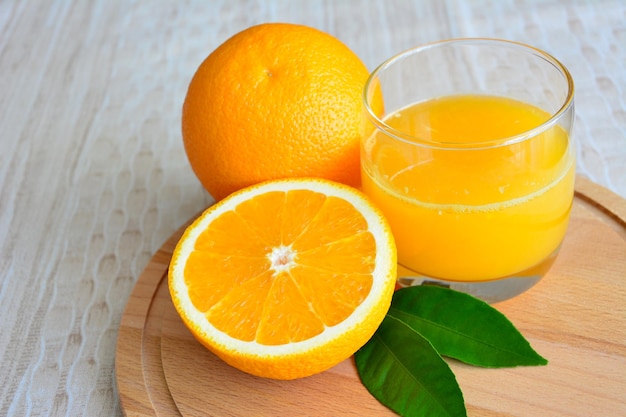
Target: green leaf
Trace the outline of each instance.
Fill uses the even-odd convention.
[[[355,361],[361,379],[364,385],[373,396],[384,405],[403,416],[457,417],[466,416],[466,411],[463,396],[454,375],[448,365],[434,349],[428,341],[405,324],[393,317],[387,316],[374,335],[355,355]]]
[[[388,315],[405,323],[429,341],[440,354],[477,366],[488,367],[503,367],[541,365],[547,364],[547,360],[538,354],[529,343],[504,315],[488,304],[470,295],[449,289],[433,286],[413,286],[396,291]]]

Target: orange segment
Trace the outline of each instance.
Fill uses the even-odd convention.
[[[195,244],[195,250],[224,254],[222,255],[258,256],[268,245],[264,238],[241,217],[235,211],[228,211],[222,216],[211,223],[210,228],[207,232],[200,235]],[[246,236],[246,239],[242,241],[241,236]]]
[[[259,327],[256,339],[258,343],[269,345],[287,344],[293,342],[298,342],[309,339],[323,332],[324,325],[317,314],[311,307],[290,275],[284,271],[275,275],[271,291],[265,301],[264,318]]]
[[[367,225],[363,217],[346,201],[333,197],[329,197],[325,203],[312,219],[307,229],[306,234],[301,236],[296,240],[295,245],[299,250],[305,250],[312,248],[352,236],[356,233],[367,230]]]
[[[284,209],[285,201],[285,193],[276,191],[261,195],[253,199],[241,203],[235,210],[241,217],[248,227],[255,231],[266,245],[273,247],[279,245],[281,242],[280,232],[281,228],[280,222],[281,214]]]
[[[362,232],[358,232],[353,236],[344,238],[331,243],[319,246],[306,246],[303,250],[297,245],[293,246],[299,253],[299,263],[314,266],[319,269],[323,269],[348,274],[371,274],[375,266],[374,256],[376,252],[376,243],[373,237],[370,233]],[[310,240],[307,242],[312,245],[314,241]]]
[[[325,195],[321,193],[312,193],[307,190],[292,190],[287,193],[287,198],[282,216],[282,240],[287,244],[293,243],[308,227],[310,223],[314,218],[316,213],[320,211],[326,199]]]
[[[234,288],[222,298],[207,312],[206,317],[209,322],[219,330],[238,340],[247,341],[252,341],[256,339],[256,335],[259,325],[264,319],[265,302],[269,296],[273,282],[272,272],[268,270],[261,275],[248,279],[241,285]]]
[[[351,355],[370,338],[387,312],[395,284],[395,246],[385,219],[359,191],[327,180],[292,179],[268,182],[245,189],[228,197],[209,209],[187,229],[174,251],[169,273],[169,284],[173,302],[182,319],[199,341],[231,365],[252,374],[281,379],[291,379],[322,371]]]
[[[202,251],[194,251],[190,255],[185,268],[185,282],[188,288],[190,298],[196,308],[202,312],[206,312],[234,288],[253,277],[258,276],[268,271],[269,261],[261,257],[224,256],[221,254]]]
[[[348,317],[354,310],[367,296],[372,286],[372,280],[370,275],[362,275],[349,273],[344,274],[305,265],[298,265],[292,270],[291,274],[303,295],[317,316],[325,326],[332,326],[336,325]]]

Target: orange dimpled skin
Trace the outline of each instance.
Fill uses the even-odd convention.
[[[185,149],[191,166],[204,187],[218,200],[239,189],[266,180],[291,177],[321,177],[354,186],[360,185],[359,144],[362,124],[361,93],[368,74],[367,68],[349,48],[332,36],[310,27],[283,23],[268,23],[249,28],[228,39],[204,60],[191,80],[182,111],[182,132]]]

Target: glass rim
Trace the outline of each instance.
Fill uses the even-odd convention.
[[[368,117],[375,127],[398,140],[415,145],[419,145],[435,149],[461,149],[466,150],[492,148],[506,146],[523,141],[536,136],[554,126],[558,121],[574,104],[574,81],[568,69],[554,56],[538,48],[520,42],[496,38],[480,37],[468,37],[466,38],[455,38],[431,42],[405,50],[392,56],[384,61],[373,70],[368,77],[364,86],[362,94],[363,103]],[[567,94],[560,108],[551,114],[550,118],[541,124],[533,128],[519,134],[486,141],[467,143],[461,143],[427,140],[421,139],[390,126],[377,116],[371,106],[368,97],[371,86],[382,71],[404,58],[433,48],[451,44],[493,44],[513,49],[523,50],[536,56],[546,61],[558,70],[564,77],[567,83]]]

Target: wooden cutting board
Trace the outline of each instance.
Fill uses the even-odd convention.
[[[453,360],[448,361],[459,382],[470,416],[626,416],[626,200],[579,176],[570,225],[558,259],[548,275],[527,293],[494,306],[511,320],[539,353],[549,360],[549,366],[500,369],[486,369],[467,366]],[[196,342],[180,320],[171,302],[167,286],[167,269],[172,251],[184,229],[185,225],[166,241],[153,257],[138,280],[122,318],[116,350],[116,381],[123,411],[128,416],[378,416],[394,415],[374,399],[361,384],[352,359],[313,377],[292,381],[273,381],[250,376],[228,366]]]

